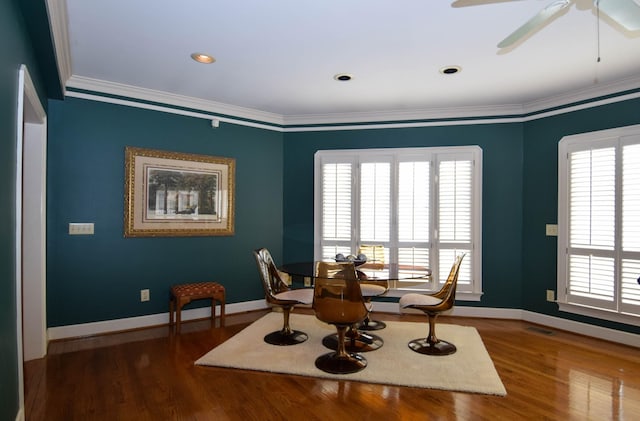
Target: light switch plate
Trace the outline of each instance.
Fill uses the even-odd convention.
[[[546,224],[546,236],[557,236],[558,234],[558,228],[557,224]]]
[[[69,223],[69,235],[94,235],[94,223]]]

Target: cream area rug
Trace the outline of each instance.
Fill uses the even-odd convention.
[[[307,333],[310,338],[303,343],[291,346],[278,346],[265,343],[262,338],[268,333],[282,328],[283,314],[274,312],[264,316],[196,361],[195,365],[224,367],[325,378],[414,387],[477,393],[505,396],[506,391],[476,329],[472,327],[447,324],[437,324],[436,331],[438,337],[456,344],[457,353],[447,356],[430,356],[417,353],[408,348],[407,343],[413,339],[426,336],[428,329],[426,316],[424,323],[408,322],[386,322],[387,328],[374,332],[385,340],[381,349],[361,354],[368,360],[368,366],[358,373],[339,375],[326,373],[316,368],[314,362],[317,357],[330,351],[321,344],[325,336],[336,332],[335,328],[320,321],[313,316],[292,314],[290,321],[292,328]]]

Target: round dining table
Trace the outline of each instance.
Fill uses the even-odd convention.
[[[367,262],[355,266],[359,279],[371,281],[384,281],[420,279],[431,280],[431,269],[423,266],[401,265],[394,263],[387,264],[372,262]],[[316,275],[316,267],[318,262],[314,261],[307,261],[305,262],[297,262],[285,264],[279,267],[278,270],[287,274],[294,278],[309,278],[313,279]]]
[[[356,264],[356,271],[359,281],[369,284],[375,284],[379,282],[386,292],[389,286],[389,281],[402,280],[431,280],[431,269],[423,267],[393,264],[385,264],[373,261]],[[346,340],[346,349],[350,352],[364,352],[376,350],[382,346],[384,342],[381,337],[370,332],[365,332],[354,327],[348,332]],[[302,281],[305,287],[312,287],[312,280],[316,277],[318,262],[310,261],[285,264],[277,269],[289,275],[291,282],[298,284]],[[330,349],[338,349],[338,339],[336,334],[327,336],[323,340],[323,344]],[[384,322],[375,322],[383,326]]]

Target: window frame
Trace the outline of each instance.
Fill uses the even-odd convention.
[[[321,260],[323,243],[322,232],[322,187],[322,169],[324,163],[348,163],[352,164],[351,197],[351,216],[352,220],[349,246],[352,251],[357,249],[359,245],[358,233],[360,220],[360,187],[359,180],[361,163],[388,160],[392,165],[390,178],[391,186],[391,235],[388,242],[392,254],[397,253],[398,247],[397,201],[398,195],[398,166],[400,162],[429,161],[431,174],[429,184],[430,206],[429,215],[431,231],[435,230],[437,207],[436,200],[438,184],[434,176],[437,164],[444,158],[470,159],[472,163],[471,172],[472,177],[471,184],[472,215],[471,220],[471,245],[467,258],[470,263],[470,284],[467,290],[458,289],[456,296],[458,300],[479,301],[483,293],[482,287],[482,150],[477,144],[468,146],[409,148],[362,149],[318,150],[314,156],[314,260]],[[410,290],[394,288],[393,284],[386,296],[399,297],[411,291],[419,292],[436,291],[442,286],[434,280],[445,277],[449,273],[438,274],[439,263],[436,256],[438,248],[433,244],[437,242],[436,237],[430,234],[428,245],[429,249],[435,251],[430,258],[434,281],[420,286],[412,286]]]
[[[558,236],[557,259],[557,302],[560,311],[616,322],[635,325],[640,321],[640,309],[636,309],[622,303],[622,282],[621,265],[623,259],[633,255],[635,259],[640,258],[640,253],[623,251],[622,246],[622,150],[625,145],[634,144],[640,144],[640,125],[624,127],[566,136],[560,140],[558,148]],[[603,148],[606,147],[615,147],[615,213],[614,227],[615,242],[614,249],[609,252],[601,252],[597,254],[614,256],[614,303],[609,305],[599,305],[596,300],[573,298],[569,292],[569,281],[568,273],[569,269],[570,231],[570,191],[569,187],[570,179],[570,170],[569,159],[572,152],[584,151]]]

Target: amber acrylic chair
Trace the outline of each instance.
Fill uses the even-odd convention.
[[[371,297],[374,296],[372,292],[378,291],[378,288],[383,288],[377,285],[369,284],[362,276],[362,272],[356,271],[362,294],[367,310],[367,314],[364,320],[351,326],[347,331],[345,338],[345,347],[348,352],[364,352],[375,351],[383,346],[384,341],[380,336],[373,333],[362,328],[366,324],[372,308]],[[322,342],[325,347],[335,350],[338,348],[338,334],[332,334],[325,337]],[[384,325],[385,326],[383,322],[378,322]]]
[[[350,327],[346,334],[345,345],[347,352],[367,352],[376,350],[383,346],[384,340],[379,336],[370,332],[370,331],[382,329],[387,326],[384,322],[375,320],[370,320],[370,316],[373,306],[371,301],[373,297],[384,295],[388,290],[389,285],[388,280],[380,281],[369,279],[363,271],[358,270],[358,268],[367,269],[380,270],[384,269],[384,246],[380,245],[361,245],[358,256],[366,255],[366,263],[356,267],[356,273],[360,286],[362,295],[365,301],[368,311],[367,315],[363,321]],[[336,334],[326,336],[323,340],[323,345],[331,349],[337,349],[338,345],[338,336]]]
[[[408,345],[413,351],[424,354],[431,355],[449,355],[456,352],[456,348],[454,344],[437,338],[435,331],[435,324],[437,316],[442,312],[450,309],[454,306],[457,281],[460,267],[466,252],[457,257],[452,267],[448,277],[443,287],[437,293],[431,294],[423,294],[413,293],[405,294],[399,301],[400,310],[413,309],[419,310],[423,312],[428,316],[429,328],[428,336],[425,338],[420,338],[410,341]]]
[[[273,345],[294,345],[305,341],[309,338],[306,333],[296,330],[291,329],[289,321],[292,309],[297,305],[310,305],[313,301],[313,289],[309,288],[295,289],[291,289],[282,279],[270,253],[266,248],[260,248],[253,251],[262,281],[265,293],[265,299],[270,306],[278,307],[282,309],[284,318],[283,327],[280,331],[276,331],[268,334],[264,337],[264,341]]]
[[[363,331],[371,331],[383,329],[387,326],[384,322],[377,320],[371,320],[370,317],[372,306],[371,302],[373,297],[377,297],[386,294],[389,288],[389,281],[376,281],[367,279],[359,276],[362,293],[365,300],[369,305],[369,313],[363,322],[358,326],[358,330]],[[359,255],[363,255],[367,257],[367,262],[362,266],[363,268],[384,269],[384,246],[380,245],[368,245],[362,244],[359,249]]]
[[[336,326],[338,342],[336,351],[322,355],[316,359],[315,364],[318,369],[332,374],[345,374],[357,372],[365,368],[367,364],[366,359],[360,354],[347,352],[345,345],[345,336],[350,327],[364,320],[368,312],[365,302],[362,295],[356,274],[354,264],[350,262],[318,262],[316,266],[314,284],[313,308],[316,316],[319,320]]]

